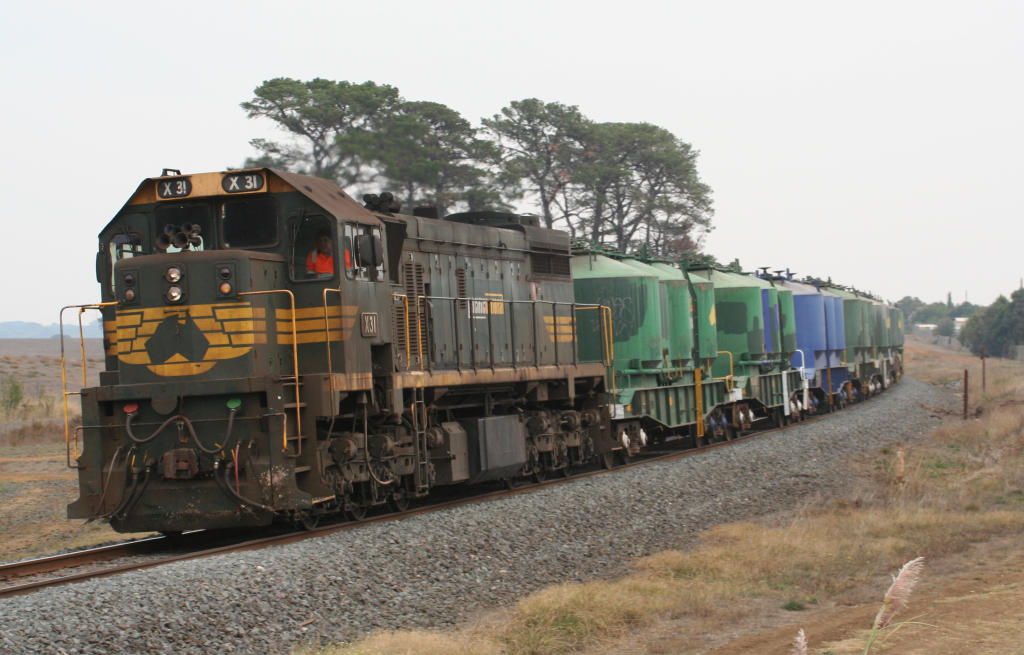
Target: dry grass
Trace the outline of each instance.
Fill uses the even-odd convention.
[[[22,340],[2,339],[0,343],[0,383],[14,381],[20,386],[22,398],[18,406],[8,410],[0,406],[0,553],[0,562],[123,539],[103,522],[85,524],[81,521],[69,521],[66,516],[66,505],[78,497],[78,486],[75,471],[66,467],[59,345],[57,340]],[[94,385],[103,361],[100,341],[94,340],[87,345],[86,361],[90,364],[89,383]],[[70,391],[76,391],[81,384],[80,354],[76,344],[69,354],[68,382]],[[72,417],[72,428],[81,422],[77,397],[72,397],[69,406]]]
[[[483,636],[475,637],[465,630],[458,639],[439,631],[415,630],[399,632],[379,632],[363,640],[357,644],[346,647],[343,652],[352,655],[370,655],[378,653],[429,655],[499,655],[502,651],[498,645]],[[305,647],[294,650],[294,655],[325,655],[339,652],[336,647],[328,647],[324,649]]]
[[[751,522],[722,525],[705,532],[696,548],[685,551],[667,551],[636,561],[633,573],[617,580],[551,586],[522,600],[514,610],[492,615],[487,625],[446,632],[385,632],[350,645],[320,650],[324,655],[454,653],[499,653],[509,655],[577,652],[594,649],[612,652],[624,637],[666,622],[687,622],[699,632],[739,623],[764,604],[797,608],[837,597],[876,581],[918,554],[932,559],[966,551],[972,544],[1021,532],[1024,522],[1024,364],[1002,360],[988,360],[987,391],[980,394],[980,361],[969,356],[921,343],[909,343],[906,362],[908,373],[931,383],[957,387],[966,367],[971,367],[973,408],[982,409],[978,418],[948,421],[927,441],[904,448],[902,471],[895,447],[854,466],[866,481],[857,499],[804,510],[779,528]]]

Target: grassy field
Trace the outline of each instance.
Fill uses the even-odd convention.
[[[973,653],[984,654],[1024,653],[1024,553],[1018,544],[1024,518],[1024,365],[1004,360],[988,360],[986,393],[980,393],[980,361],[962,353],[914,341],[907,346],[907,372],[958,394],[965,366],[972,377],[970,421],[952,417],[924,441],[867,454],[849,465],[857,483],[851,496],[760,521],[722,525],[706,532],[695,549],[659,553],[635,562],[631,573],[618,580],[554,586],[527,597],[512,609],[492,612],[455,631],[381,632],[357,643],[309,651],[323,655],[481,653],[517,655],[551,653],[717,653],[791,653],[798,629],[805,629],[809,653],[837,655],[861,653],[891,577],[905,561],[925,556],[924,576],[899,620],[914,621],[882,632],[871,653]]]

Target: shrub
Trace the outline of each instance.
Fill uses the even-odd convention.
[[[24,394],[22,386],[18,380],[9,374],[0,387],[0,404],[6,412],[12,412],[20,406],[24,398]]]

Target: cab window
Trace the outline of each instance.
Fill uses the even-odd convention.
[[[180,252],[184,250],[205,250],[213,238],[213,223],[210,206],[205,204],[193,204],[172,203],[158,206],[155,211],[156,229],[155,245],[158,249],[171,253]]]
[[[337,250],[334,240],[334,234],[331,228],[333,221],[325,216],[319,215],[307,215],[290,223],[292,236],[289,259],[289,270],[292,281],[328,280],[334,277],[337,269],[335,258]]]
[[[278,224],[275,198],[268,196],[240,198],[224,202],[220,207],[219,216],[221,242],[224,248],[257,248],[274,246],[278,240]]]
[[[344,264],[347,276],[351,279],[372,280],[384,280],[385,271],[381,231],[379,227],[363,225],[354,223],[345,223],[342,247],[344,252]]]
[[[113,272],[114,266],[118,261],[144,254],[141,235],[132,233],[114,235],[109,242],[109,247],[110,271]],[[111,291],[114,291],[114,278],[111,273],[110,280]]]

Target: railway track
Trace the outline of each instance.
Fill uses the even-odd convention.
[[[712,443],[693,448],[679,449],[675,441],[666,442],[656,450],[628,460],[612,469],[600,468],[579,471],[563,478],[554,478],[498,490],[494,490],[426,504],[403,511],[367,517],[362,520],[334,523],[307,530],[291,531],[239,541],[237,532],[230,535],[197,531],[174,538],[160,536],[0,565],[0,598],[12,597],[50,587],[154,567],[173,562],[238,551],[251,550],[286,544],[357,528],[368,524],[388,522],[468,504],[507,497],[658,461],[667,461],[695,455],[738,442],[758,438],[786,428],[774,426],[756,430],[731,440]],[[806,424],[819,421],[830,415],[824,413],[805,418],[801,423]]]

